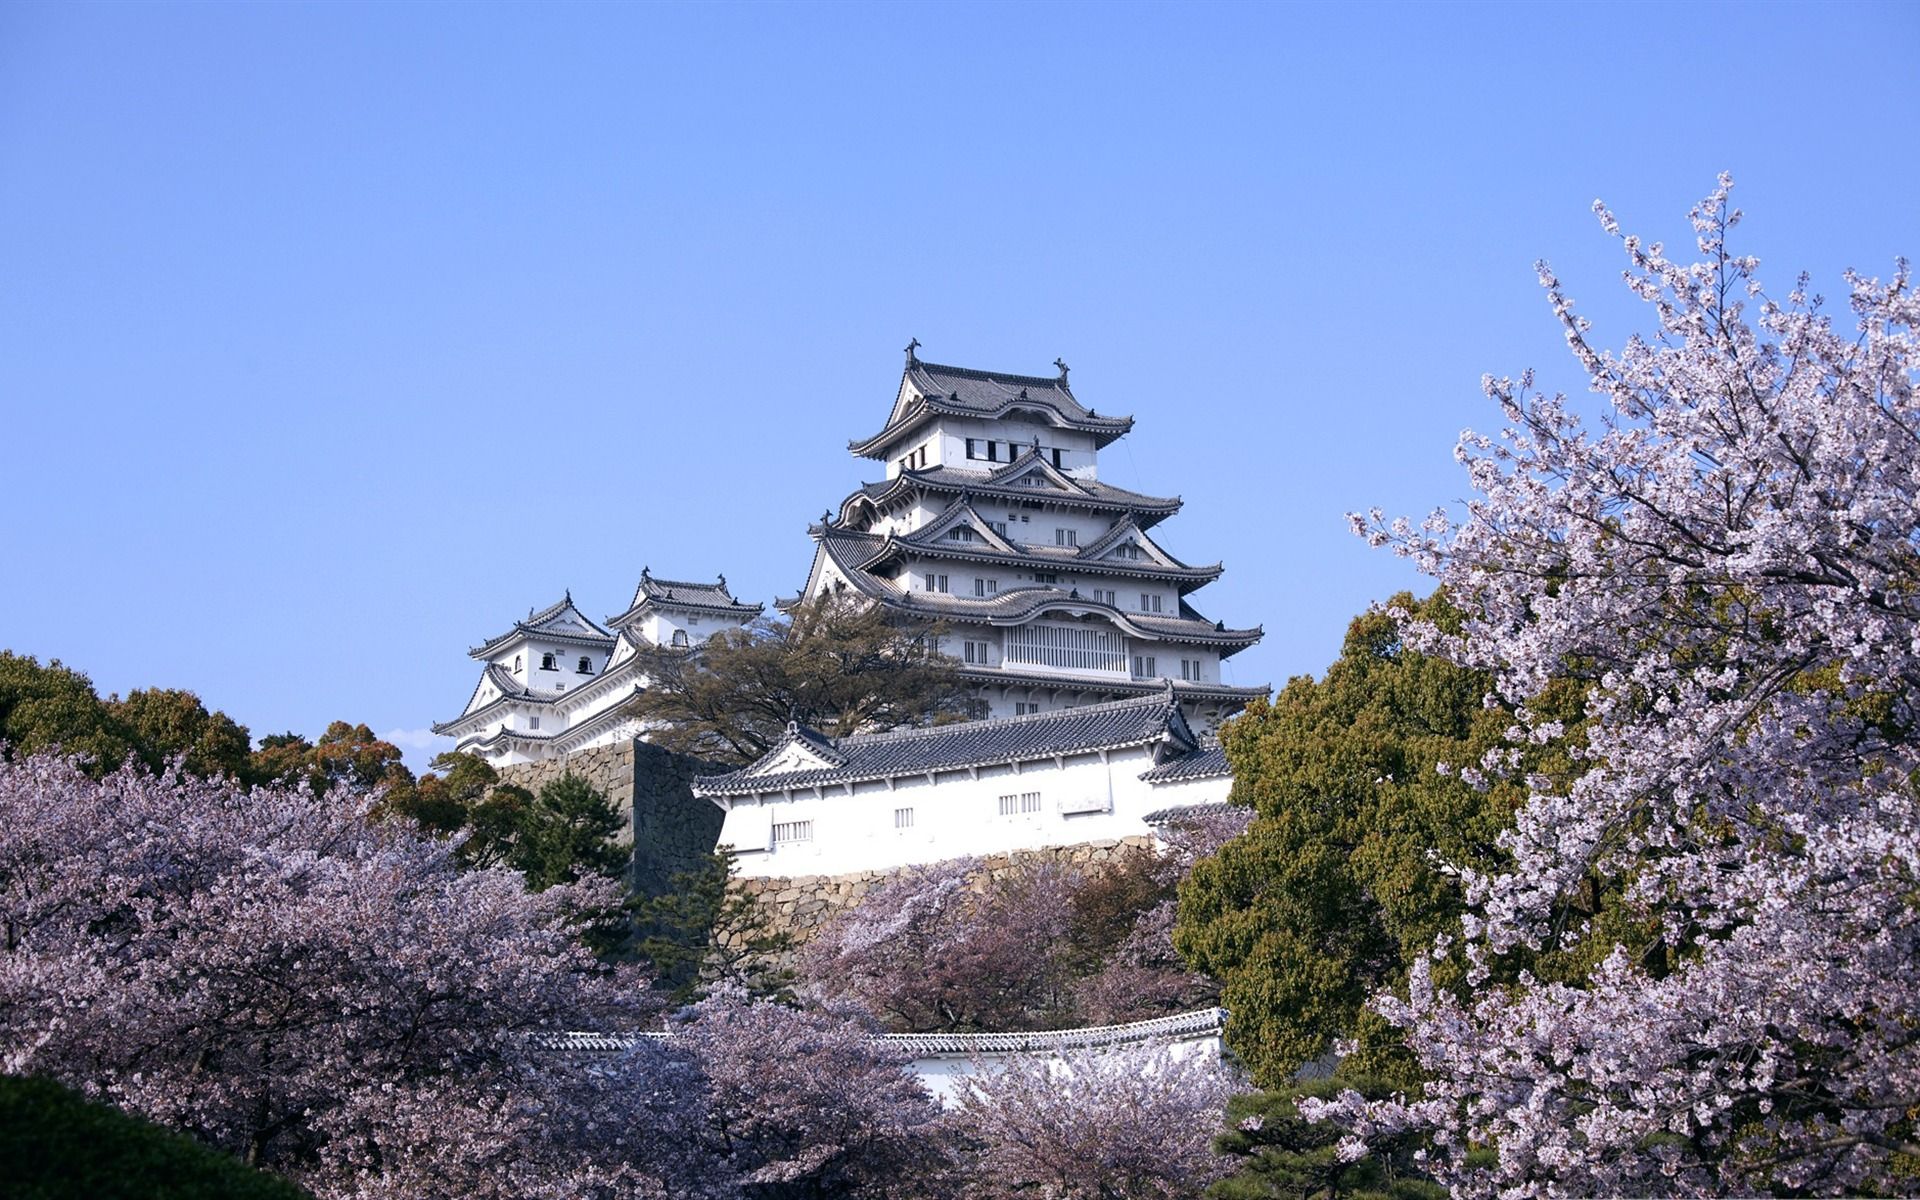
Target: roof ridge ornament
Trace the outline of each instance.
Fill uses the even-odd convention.
[[[916,352],[920,345],[917,338],[911,338],[905,349],[906,361],[909,366],[917,365],[919,361],[917,357]]]
[[[1069,368],[1062,358],[1057,357],[1053,364],[1059,370],[1059,381],[1063,386],[1068,382]]]

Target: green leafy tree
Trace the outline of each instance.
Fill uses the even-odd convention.
[[[256,1170],[185,1135],[156,1125],[43,1078],[0,1075],[0,1191],[13,1200],[303,1200],[309,1193],[276,1175]]]
[[[631,860],[631,850],[617,840],[625,822],[617,806],[580,776],[569,772],[541,787],[532,804],[525,807],[508,862],[526,876],[529,887],[537,891],[562,883],[573,883],[590,874],[621,879]]]
[[[665,892],[635,905],[638,955],[654,967],[657,986],[666,990],[674,1004],[691,1004],[719,985],[735,988],[757,999],[789,1000],[795,972],[783,965],[794,947],[791,935],[774,927],[769,915],[753,895],[729,889],[734,859],[724,850],[710,855],[694,870],[673,874]]]
[[[1215,1140],[1215,1151],[1239,1161],[1234,1174],[1213,1184],[1205,1194],[1213,1200],[1440,1200],[1447,1193],[1420,1173],[1413,1156],[1422,1139],[1411,1135],[1381,1137],[1366,1156],[1349,1160],[1338,1148],[1345,1131],[1330,1123],[1309,1121],[1298,1112],[1297,1101],[1304,1098],[1330,1099],[1351,1088],[1371,1097],[1390,1095],[1395,1088],[1377,1080],[1323,1078],[1296,1082],[1276,1090],[1233,1097],[1227,1111],[1228,1132]]]
[[[209,711],[194,692],[177,689],[135,689],[125,699],[109,698],[104,704],[105,712],[125,733],[136,754],[150,770],[159,771],[175,758],[183,758],[186,771],[203,777],[222,776],[247,779],[250,769],[251,744],[248,730],[221,712]]]
[[[292,732],[264,737],[250,759],[249,771],[256,781],[305,781],[318,793],[340,783],[354,788],[405,787],[415,783],[412,773],[404,764],[401,750],[375,735],[367,725],[337,721],[331,722],[317,742],[309,742],[302,736]]]
[[[633,702],[632,713],[658,725],[649,739],[667,748],[733,764],[750,763],[778,741],[788,721],[797,720],[834,736],[965,717],[968,695],[953,659],[937,650],[940,626],[906,620],[862,599],[836,592],[799,606],[784,618],[766,618],[744,628],[719,631],[693,653],[661,647],[650,654],[649,671],[655,681]]]
[[[57,747],[69,753],[89,756],[94,762],[94,773],[103,773],[122,763],[133,749],[122,730],[116,725],[88,676],[53,659],[43,666],[33,657],[0,650],[0,737],[12,754],[27,755]]]
[[[92,759],[92,774],[103,774],[133,757],[156,773],[181,758],[186,771],[194,775],[250,778],[250,739],[248,730],[220,711],[209,711],[196,694],[181,689],[136,689],[123,699],[117,696],[99,697],[89,676],[53,660],[43,666],[34,658],[0,650],[0,737],[13,753],[26,755],[54,747]]]
[[[1413,1068],[1398,1039],[1364,1004],[1375,991],[1403,982],[1412,957],[1429,952],[1435,936],[1458,926],[1462,891],[1446,865],[1489,866],[1500,857],[1496,841],[1523,792],[1512,780],[1477,789],[1460,777],[1505,743],[1511,713],[1482,703],[1490,688],[1487,675],[1407,650],[1388,611],[1375,610],[1352,621],[1340,658],[1321,679],[1295,677],[1270,703],[1258,701],[1221,731],[1235,777],[1234,800],[1255,810],[1248,831],[1197,865],[1182,891],[1175,943],[1188,962],[1222,981],[1231,1043],[1264,1087],[1281,1087],[1298,1067],[1330,1050],[1334,1037],[1355,1036],[1360,1046],[1352,1070],[1410,1081]],[[1403,593],[1390,603],[1448,625],[1458,621],[1442,595],[1419,601]],[[1564,755],[1554,747],[1536,747],[1525,757],[1527,770],[1564,769]],[[1436,978],[1458,981],[1461,963],[1450,961],[1436,966]],[[1572,717],[1576,692],[1559,697]]]

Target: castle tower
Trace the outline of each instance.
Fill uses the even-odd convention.
[[[541,761],[635,737],[642,728],[624,709],[649,683],[643,651],[653,648],[691,651],[718,629],[742,627],[762,614],[761,605],[741,603],[730,594],[723,575],[714,583],[659,580],[644,570],[628,609],[603,626],[586,617],[567,594],[562,600],[515,623],[507,631],[468,651],[470,656],[484,664],[481,678],[460,717],[433,725],[434,732],[457,739],[455,750],[479,754],[497,766]]]
[[[886,463],[885,480],[860,487],[809,531],[817,548],[803,598],[846,588],[914,617],[943,620],[950,629],[942,648],[960,662],[990,717],[1039,713],[1158,691],[1169,680],[1189,717],[1209,726],[1270,689],[1227,685],[1220,674],[1223,660],[1260,640],[1262,629],[1230,629],[1201,615],[1186,598],[1222,573],[1221,564],[1190,566],[1160,546],[1148,531],[1181,508],[1180,499],[1151,497],[1100,482],[1098,452],[1132,429],[1132,417],[1101,416],[1073,396],[1064,362],[1054,377],[1014,375],[919,361],[911,346],[892,412],[881,430],[848,446],[855,455]]]

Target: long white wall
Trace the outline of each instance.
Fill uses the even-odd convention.
[[[784,794],[722,797],[728,810],[719,841],[735,848],[738,873],[751,877],[834,875],[1049,846],[1060,846],[1151,834],[1145,815],[1166,807],[1225,799],[1232,783],[1227,777],[1176,785],[1152,785],[1138,776],[1154,764],[1148,747],[1112,751],[1105,759],[1092,753],[1013,766],[1004,765],[871,782]],[[776,826],[782,834],[803,834],[798,839],[775,842]]]

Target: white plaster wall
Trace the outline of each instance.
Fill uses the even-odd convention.
[[[1224,799],[1231,780],[1210,781],[1211,787],[1182,786],[1178,799],[1137,777],[1153,763],[1149,748],[1113,751],[1107,762],[1092,754],[1067,759],[1062,766],[1050,761],[961,772],[866,783],[826,791],[724,798],[730,804],[719,840],[738,849],[737,870],[749,877],[841,874],[1017,850],[1149,835],[1145,814],[1170,805]],[[812,840],[768,848],[770,824],[812,820]],[[1040,811],[1000,816],[998,797],[1038,791]],[[895,828],[895,809],[913,808],[913,825],[904,829]],[[1061,812],[1062,805],[1098,804],[1105,810],[1071,815]]]

